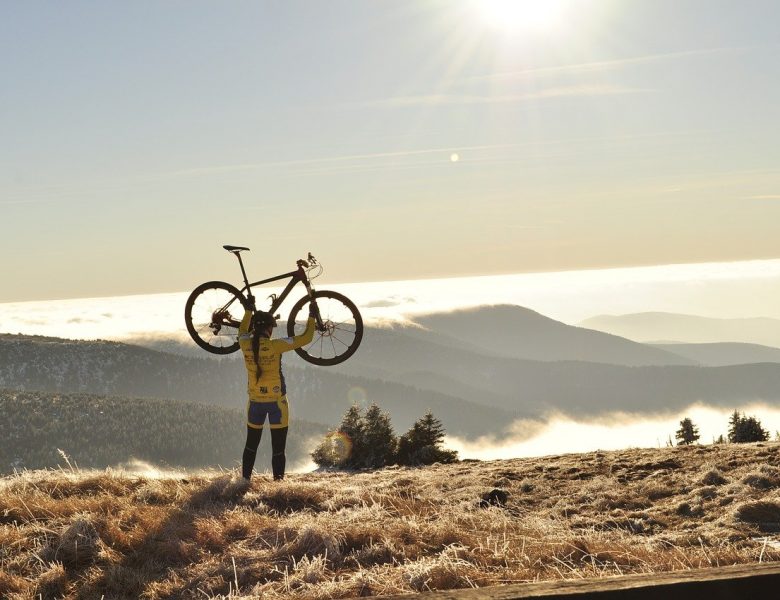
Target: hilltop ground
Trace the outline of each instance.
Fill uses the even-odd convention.
[[[33,471],[0,479],[0,597],[7,598],[173,598],[242,597],[333,598],[503,584],[546,579],[594,577],[780,560],[780,443],[762,443],[619,451],[488,462],[467,462],[416,469],[398,468],[370,473],[331,473],[291,474],[283,484],[258,475],[248,489],[231,474],[201,474],[157,479],[112,472]]]

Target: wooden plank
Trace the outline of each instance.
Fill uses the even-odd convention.
[[[664,573],[631,575],[596,579],[550,581],[481,588],[374,597],[378,600],[474,600],[518,600],[540,598],[552,600],[695,600],[700,598],[708,600],[767,600],[780,597],[780,563],[731,566]]]

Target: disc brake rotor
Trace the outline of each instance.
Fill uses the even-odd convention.
[[[332,336],[336,328],[336,324],[329,320],[325,320],[327,321],[323,321],[323,327],[319,331],[322,337],[328,337]]]

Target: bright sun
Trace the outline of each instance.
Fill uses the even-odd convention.
[[[477,0],[478,10],[484,20],[489,26],[509,32],[515,32],[523,30],[546,30],[554,26],[558,20],[561,12],[561,0]]]

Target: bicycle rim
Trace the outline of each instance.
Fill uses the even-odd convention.
[[[239,349],[238,338],[238,325],[244,316],[243,295],[233,286],[223,282],[208,282],[195,289],[188,299],[185,310],[185,320],[188,331],[195,342],[202,348],[214,354],[229,354]]]
[[[295,350],[307,362],[323,366],[339,364],[355,353],[362,339],[363,329],[362,317],[356,307],[346,296],[330,291],[320,291],[314,293],[324,328],[315,332],[312,342],[301,348]],[[308,317],[309,299],[305,296],[293,307],[287,327],[289,336],[300,335],[304,332]]]

